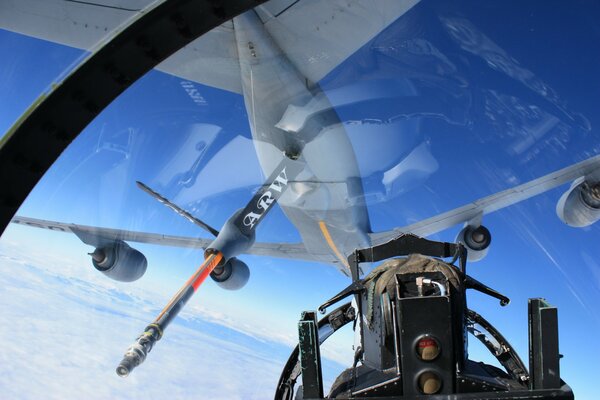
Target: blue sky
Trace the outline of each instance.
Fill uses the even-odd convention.
[[[598,7],[582,4],[545,6],[532,3],[445,6],[440,2],[421,3],[325,77],[321,83],[325,93],[351,95],[357,86],[374,94],[371,103],[338,108],[355,149],[363,177],[373,231],[386,230],[425,218],[540,176],[600,153],[599,115],[600,83],[596,73],[600,68],[599,34],[593,25],[600,15]],[[243,97],[153,71],[132,86],[83,131],[51,169],[23,205],[20,215],[67,222],[207,238],[206,234],[136,189],[134,180],[143,181],[217,228],[251,197],[254,188],[264,180],[253,151]],[[527,354],[526,300],[530,297],[544,297],[559,308],[562,373],[579,398],[591,398],[592,383],[600,368],[587,360],[600,357],[600,345],[581,346],[600,333],[600,257],[598,224],[581,230],[567,227],[556,216],[554,208],[565,186],[483,218],[494,237],[488,257],[470,267],[470,274],[513,299],[511,305],[501,310],[496,301],[472,292],[469,305],[496,325],[526,360]],[[279,343],[291,343],[300,311],[313,308],[345,286],[348,281],[333,268],[323,265],[245,256],[253,272],[249,285],[239,292],[224,292],[208,281],[189,305],[220,312],[220,321]],[[6,56],[0,60],[0,131],[5,132],[29,104],[83,54],[77,50],[0,30],[0,48]],[[201,252],[134,244],[149,258],[149,270],[140,287],[169,296],[197,268]],[[74,237],[12,226],[0,241],[58,257],[92,270],[84,255],[89,249]],[[300,241],[296,230],[277,207],[259,228],[257,241]],[[412,168],[386,186],[381,183],[385,172],[413,153]],[[453,241],[459,227],[434,235],[435,239]],[[403,107],[408,100],[415,111],[408,115]],[[127,346],[143,324],[119,346]]]

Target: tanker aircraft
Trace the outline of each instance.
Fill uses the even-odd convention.
[[[351,104],[368,103],[369,97],[361,98],[359,85],[352,99],[334,91],[324,95],[317,82],[359,48],[418,4],[418,0],[343,0],[335,1],[284,0],[267,2],[237,16],[205,34],[162,63],[155,69],[195,82],[241,94],[244,100],[255,151],[266,180],[246,206],[233,215],[217,230],[174,203],[143,182],[136,182],[139,188],[214,236],[214,240],[97,227],[15,216],[11,223],[71,233],[95,249],[90,255],[95,268],[112,279],[129,282],[139,279],[147,268],[146,258],[128,243],[140,243],[205,249],[205,262],[129,350],[117,370],[118,375],[126,376],[141,363],[167,326],[208,275],[225,289],[240,289],[250,277],[248,266],[236,257],[247,254],[329,263],[357,282],[362,271],[353,269],[348,257],[358,249],[368,249],[410,234],[425,237],[457,225],[464,225],[456,240],[466,248],[470,262],[482,259],[490,247],[492,234],[482,223],[486,215],[567,183],[571,185],[557,202],[556,211],[562,222],[575,227],[588,226],[600,219],[600,154],[527,182],[420,221],[383,232],[372,232],[355,151],[336,110]],[[9,30],[82,49],[88,49],[101,38],[101,33],[112,30],[124,19],[140,20],[156,5],[144,0],[79,2],[54,0],[39,2],[3,2],[0,6],[0,27]],[[302,241],[296,244],[255,242],[255,229],[276,203],[299,233]],[[388,177],[401,168],[402,162],[388,169]]]

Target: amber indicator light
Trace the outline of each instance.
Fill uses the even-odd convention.
[[[442,386],[442,382],[439,376],[435,372],[429,371],[425,371],[420,374],[418,378],[418,382],[419,390],[424,394],[434,394],[439,392]]]

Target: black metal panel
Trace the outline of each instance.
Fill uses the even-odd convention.
[[[426,395],[416,395],[394,396],[390,397],[382,396],[373,397],[361,396],[355,396],[351,399],[358,400],[425,400],[574,400],[572,389],[564,383],[559,389],[548,389],[531,391],[527,390],[523,390],[499,392],[484,392],[474,393],[452,394]]]
[[[405,256],[415,253],[435,257],[439,257],[443,258],[455,256],[459,250],[460,246],[454,243],[431,241],[412,234],[403,234],[396,238],[380,245],[364,249],[357,250],[348,257],[348,263],[351,265],[366,262],[375,262],[398,256]]]
[[[299,341],[300,361],[302,374],[303,390],[304,399],[323,398],[323,388],[321,364],[316,312],[303,312],[299,324]]]
[[[381,299],[375,298],[370,305],[365,292],[361,296],[361,315],[367,315],[369,307],[372,307],[372,324],[363,323],[362,332],[363,364],[371,368],[382,370],[393,368],[397,366],[395,354],[401,351],[394,342],[393,334],[386,336]]]
[[[530,373],[530,384],[532,389],[552,389],[561,387],[559,363],[560,358],[558,344],[558,324],[557,309],[546,302],[544,299],[537,298],[535,299],[529,299],[528,306],[529,328],[529,351]]]
[[[429,296],[427,297],[415,297],[399,299],[398,304],[399,325],[400,329],[399,335],[400,339],[404,395],[418,395],[422,394],[418,387],[417,380],[419,375],[425,371],[433,371],[442,379],[442,386],[439,393],[454,393],[455,364],[453,346],[452,310],[449,296]],[[423,361],[417,355],[416,349],[418,340],[426,336],[433,338],[439,343],[441,351],[435,360]]]

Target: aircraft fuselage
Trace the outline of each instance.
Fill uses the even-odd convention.
[[[242,88],[251,131],[260,165],[265,175],[269,176],[285,157],[298,158],[305,162],[305,167],[295,180],[289,182],[289,188],[279,200],[279,204],[290,221],[296,226],[309,253],[316,254],[333,254],[339,261],[338,268],[348,275],[345,257],[356,248],[368,246],[370,227],[357,160],[352,146],[343,125],[324,94],[318,87],[310,88],[307,81],[279,48],[255,13],[250,11],[233,19],[241,72]],[[329,105],[324,112],[300,119],[295,111],[311,102],[325,103]]]

